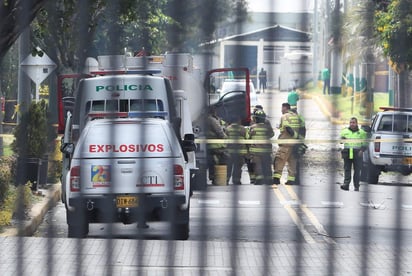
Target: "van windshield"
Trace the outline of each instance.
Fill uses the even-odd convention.
[[[141,112],[146,111],[153,111],[157,112],[161,111],[165,111],[163,102],[158,99],[121,99],[119,100],[91,100],[86,103],[86,114],[97,112],[124,112],[137,111]]]

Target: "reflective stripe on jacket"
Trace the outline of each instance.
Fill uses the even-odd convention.
[[[301,132],[300,130],[305,127],[304,118],[299,115],[291,111],[288,111],[288,112],[282,115],[279,129],[280,131],[279,139],[294,139],[303,138],[305,137],[300,137],[299,133]],[[287,125],[288,126],[292,128],[294,132],[294,136],[293,137],[288,134],[286,130]]]
[[[251,126],[249,132],[249,139],[256,140],[268,140],[275,135],[272,128],[269,124],[265,123],[256,123]],[[272,151],[272,146],[269,140],[267,144],[251,144],[249,148],[249,152],[252,153],[267,153]]]
[[[232,123],[234,124],[229,125],[226,129],[227,138],[233,140],[239,140],[238,143],[231,143],[227,145],[228,154],[229,153],[247,154],[247,148],[246,144],[242,144],[242,140],[246,139],[247,132],[246,128],[236,123]]]
[[[222,139],[226,138],[226,134],[225,134],[219,118],[215,116],[211,115],[210,114],[207,118],[207,138],[212,139]],[[211,149],[218,149],[225,148],[225,144],[213,143],[209,144],[208,143],[208,148]]]

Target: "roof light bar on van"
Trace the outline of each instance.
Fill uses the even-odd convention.
[[[412,111],[412,108],[395,107],[394,107],[380,107],[378,108],[384,111]]]
[[[110,70],[104,71],[106,70],[98,71],[93,71],[89,73],[93,75],[98,75],[102,76],[107,75],[116,75],[129,74],[148,75],[160,74],[161,72],[161,70],[155,69],[149,69],[145,70]]]

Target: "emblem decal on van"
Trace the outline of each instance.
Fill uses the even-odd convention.
[[[164,150],[164,145],[162,144],[127,144],[115,145],[105,144],[107,145],[101,144],[92,144],[90,145],[89,146],[89,152],[92,153],[99,153],[120,152],[163,152]]]
[[[125,91],[153,91],[153,87],[152,89],[151,85],[145,84],[125,84],[123,85],[120,84],[116,85],[105,85],[107,86],[100,85],[96,86],[96,92],[104,91],[108,92]]]
[[[110,183],[111,179],[111,175],[110,170],[111,170],[110,165],[92,165],[91,168],[91,182],[93,183],[93,187],[108,187]]]

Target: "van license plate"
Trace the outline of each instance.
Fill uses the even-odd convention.
[[[402,163],[406,165],[412,164],[412,157],[405,157],[404,159],[403,157]]]
[[[123,208],[138,207],[138,197],[136,196],[117,196],[116,199],[116,207],[119,208]]]

